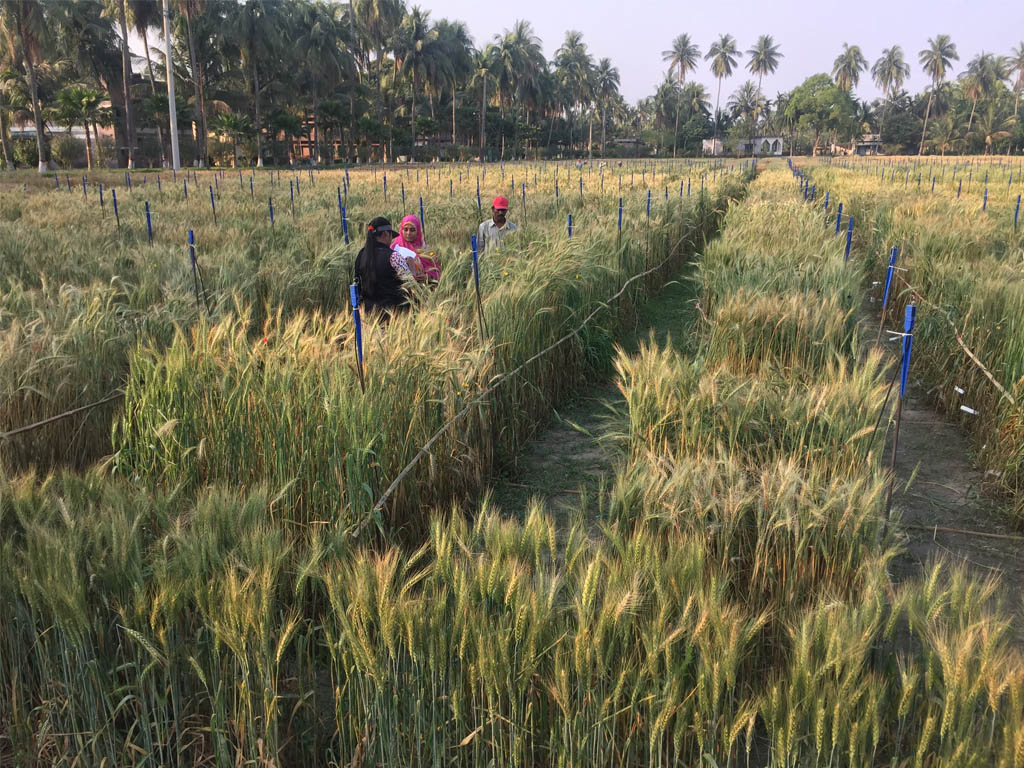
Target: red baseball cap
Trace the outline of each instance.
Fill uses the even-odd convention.
[[[509,210],[509,201],[507,197],[503,196],[496,196],[492,203],[492,207],[499,210]]]

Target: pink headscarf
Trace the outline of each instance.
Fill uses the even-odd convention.
[[[416,251],[424,250],[426,246],[423,235],[422,227],[418,216],[411,214],[402,218],[399,230],[399,235],[392,243],[392,247],[401,246]],[[419,258],[420,264],[428,278],[435,281],[440,279],[440,267],[439,263],[427,256],[420,254]],[[408,241],[400,232],[406,223],[412,223],[416,229],[416,235],[414,239]]]
[[[392,243],[392,247],[400,246],[414,250],[422,250],[425,246],[422,228],[418,216],[411,214],[403,218],[399,227],[399,235]],[[401,233],[401,231],[407,223],[411,223],[415,226],[416,232],[416,237],[412,240],[406,240]]]

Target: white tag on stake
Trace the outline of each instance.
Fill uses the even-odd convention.
[[[979,412],[967,406],[961,405],[960,410],[972,415],[978,415]]]

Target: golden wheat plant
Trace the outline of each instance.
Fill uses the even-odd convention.
[[[890,250],[899,247],[898,270],[883,323],[887,329],[902,330],[903,307],[912,301],[918,303],[914,371],[931,400],[972,433],[979,466],[986,472],[987,485],[1018,496],[1022,480],[1021,384],[1024,379],[1024,331],[1020,320],[1024,306],[1024,294],[1019,283],[1019,267],[1024,248],[1024,219],[1014,227],[1017,195],[1024,191],[1018,166],[1010,164],[954,160],[917,171],[937,178],[937,187],[900,184],[902,177],[879,163],[861,163],[851,166],[813,166],[808,170],[820,189],[828,189],[855,217],[855,237],[863,238],[865,259],[879,302]],[[961,340],[1006,390],[1003,394],[962,348]],[[989,197],[985,202],[985,175],[989,175]],[[909,291],[912,285],[924,299]],[[1023,514],[1018,500],[1017,518]],[[976,413],[961,410],[964,405]]]

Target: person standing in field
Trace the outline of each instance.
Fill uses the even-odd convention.
[[[355,281],[358,285],[362,304],[369,311],[397,311],[408,307],[408,297],[403,287],[402,273],[414,270],[401,254],[391,249],[395,233],[388,219],[384,217],[376,217],[368,223],[365,245],[359,252],[355,261]]]
[[[500,248],[508,234],[517,231],[517,225],[507,220],[509,205],[508,197],[496,196],[492,203],[492,218],[481,223],[478,229],[478,244],[482,249],[482,254],[487,254],[490,250]]]

